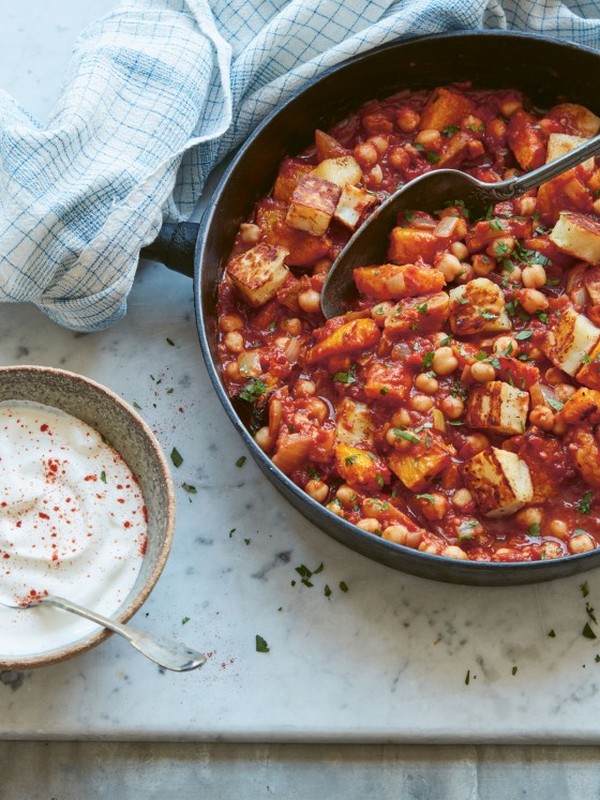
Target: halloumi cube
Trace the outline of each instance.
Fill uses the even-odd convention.
[[[293,192],[286,216],[286,222],[292,227],[306,232],[314,236],[320,236],[325,233],[330,223],[336,208],[341,192],[340,187],[330,181],[321,179],[311,174],[301,180]]]
[[[322,161],[313,169],[311,173],[314,177],[334,183],[340,188],[343,188],[346,184],[355,185],[359,183],[363,175],[361,167],[353,156],[348,155],[335,158],[329,158]]]
[[[479,508],[484,515],[491,518],[509,516],[531,501],[533,497],[533,488],[530,471],[526,463],[515,453],[503,450],[492,446],[465,461],[462,468],[464,479]]]
[[[365,211],[369,209],[377,200],[377,197],[360,187],[347,183],[343,188],[334,213],[334,218],[351,230],[354,230]]]
[[[492,431],[503,435],[518,434],[525,432],[530,398],[529,393],[521,390],[503,381],[490,381],[484,385],[473,388],[470,393],[467,404],[466,421],[468,426]]]
[[[480,277],[449,290],[450,304],[449,316],[452,332],[461,335],[468,335],[484,333],[493,333],[511,330],[512,326],[511,320],[506,311],[504,295],[500,287],[487,278]]]
[[[593,265],[600,264],[600,219],[596,216],[573,212],[562,212],[549,236],[550,240],[561,250]]]
[[[586,316],[578,313],[570,306],[558,313],[549,315],[548,324],[548,333],[542,346],[544,353],[555,366],[572,376],[576,374],[590,353],[600,341],[600,329],[593,324]]]
[[[548,138],[546,159],[546,163],[554,160],[586,142],[588,138],[559,133],[551,133]],[[594,168],[594,159],[592,156],[582,164],[585,170],[591,172]]]
[[[234,257],[229,263],[227,269],[227,274],[238,292],[249,305],[256,307],[263,305],[273,298],[286,281],[289,271],[284,262],[288,252],[284,247],[261,242],[250,249]]]
[[[364,403],[358,402],[347,397],[342,400],[337,409],[336,420],[336,439],[338,443],[369,449],[373,448],[375,427],[369,407]]]

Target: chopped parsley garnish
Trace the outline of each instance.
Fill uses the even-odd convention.
[[[578,503],[578,509],[579,513],[586,514],[590,514],[591,510],[591,505],[594,495],[594,491],[586,491]]]
[[[350,370],[344,371],[339,371],[333,375],[333,381],[349,385],[356,382],[356,377],[353,366]]]
[[[527,530],[527,534],[531,536],[539,536],[541,531],[540,527],[540,523],[536,522],[534,522],[529,526]]]
[[[461,522],[457,529],[458,531],[458,537],[460,541],[466,540],[474,538],[474,534],[473,529],[478,525],[478,521],[476,519],[464,520],[466,521]]]
[[[174,446],[170,455],[173,465],[177,468],[179,468],[183,462],[183,458]]]
[[[402,430],[395,428],[393,430],[393,434],[395,437],[402,438],[410,442],[418,444],[422,441],[419,438],[419,437],[409,431]]]
[[[458,126],[454,125],[448,125],[442,130],[442,134],[450,139],[455,133],[459,132],[460,128]]]
[[[544,311],[538,311],[537,310],[536,315],[541,322],[545,324],[547,324],[548,320],[548,313]]]
[[[425,315],[428,309],[428,305],[427,303],[424,303],[417,305],[417,309],[420,315]]]
[[[239,398],[249,403],[253,403],[266,392],[267,386],[261,379],[253,378],[246,383],[244,387],[239,393]]]
[[[529,330],[524,330],[517,333],[514,338],[520,341],[530,339],[533,335],[533,331]]]
[[[269,646],[266,640],[261,636],[257,634],[255,638],[255,642],[256,652],[262,653],[266,653],[270,652]]]
[[[418,499],[423,499],[429,502],[429,503],[433,503],[435,502],[435,498],[433,495],[425,493],[426,494],[417,494],[416,497]]]
[[[345,457],[344,461],[345,465],[349,466],[353,465],[356,461],[358,457],[357,455],[353,455]]]
[[[431,163],[436,163],[440,161],[440,156],[436,153],[432,151],[426,151],[425,156],[426,160]]]
[[[505,229],[504,223],[500,219],[496,218],[492,219],[490,219],[489,224],[490,228],[494,230],[500,231],[504,231]]]
[[[423,356],[422,361],[422,370],[425,371],[431,368],[433,363],[434,355],[434,351],[430,351]]]

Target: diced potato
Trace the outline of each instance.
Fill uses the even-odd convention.
[[[511,515],[533,499],[533,487],[530,472],[526,464],[517,454],[494,447],[489,447],[466,461],[463,465],[463,475],[466,483],[482,513],[491,518]]]
[[[412,228],[394,227],[390,234],[388,253],[388,260],[396,265],[413,264],[420,259],[427,264],[433,264],[436,255],[448,247],[448,240],[436,236],[428,231]]]
[[[567,433],[569,444],[569,451],[574,467],[586,483],[596,489],[600,489],[600,450],[593,430],[586,426],[576,426]]]
[[[577,174],[575,170],[569,171],[549,182],[542,184],[538,191],[536,208],[544,225],[549,227],[554,225],[559,219],[561,212],[591,213],[593,209],[592,205],[594,201],[592,192],[586,184]]]
[[[338,327],[328,336],[313,347],[309,354],[308,360],[312,363],[328,359],[337,356],[356,354],[378,343],[381,336],[381,332],[375,321],[370,318],[359,318],[343,324]]]
[[[484,333],[492,333],[511,330],[512,324],[505,308],[505,300],[502,290],[490,280],[482,277],[474,279],[466,284],[460,285],[450,290],[450,297],[449,318],[452,331],[459,335],[468,335]]]
[[[470,143],[473,139],[470,135],[463,131],[459,131],[446,142],[445,142],[437,164],[438,168],[458,168],[464,159],[468,156]]]
[[[369,407],[364,403],[357,402],[346,396],[338,406],[336,418],[336,437],[338,443],[360,447],[364,449],[372,449],[374,439],[375,427]]]
[[[546,142],[536,118],[522,109],[518,109],[511,117],[507,129],[507,142],[521,168],[525,170],[530,170],[538,167],[545,163],[546,155]]]
[[[548,138],[546,159],[546,163],[550,162],[574,149],[587,141],[587,138],[558,133],[551,133]],[[591,172],[594,168],[594,158],[592,157],[581,165],[585,170]]]
[[[394,264],[385,264],[380,266],[362,267],[356,268],[353,272],[354,282],[359,292],[378,300],[394,299],[438,293],[445,286],[446,281],[441,271],[431,267],[411,264],[398,265]]]
[[[448,318],[450,301],[447,293],[441,292],[437,294],[412,298],[407,298],[398,303],[385,318],[384,327],[385,334],[391,339],[396,339],[420,333],[424,334],[440,330]]]
[[[582,368],[576,374],[576,378],[579,383],[594,389],[600,389],[600,342],[590,351],[589,356],[584,357]]]
[[[459,124],[464,118],[473,112],[475,105],[473,101],[460,92],[446,88],[436,88],[432,93],[421,113],[419,125],[420,130],[433,129],[441,131],[448,126]]]
[[[289,203],[293,193],[300,181],[309,174],[313,167],[300,159],[287,157],[281,163],[273,192],[273,196],[275,200]]]
[[[341,192],[340,187],[330,181],[318,178],[311,174],[303,179],[297,186],[293,192],[285,221],[294,228],[305,231],[311,235],[318,236],[324,234],[328,227],[334,214]]]
[[[359,183],[362,177],[362,170],[354,157],[349,155],[333,158],[328,158],[322,161],[313,169],[311,174],[318,179],[325,180],[335,184],[342,189],[346,184],[355,185]]]
[[[548,333],[542,346],[544,353],[555,366],[572,376],[578,372],[584,361],[587,361],[588,355],[600,341],[600,330],[585,316],[577,312],[571,307],[567,307],[558,314],[551,314],[548,319]]]
[[[562,409],[559,413],[559,418],[568,424],[577,424],[587,421],[595,424],[600,421],[600,391],[591,388],[581,387],[570,397],[566,401]]]
[[[600,118],[584,106],[572,103],[563,103],[553,107],[549,112],[549,116],[562,120],[571,128],[582,136],[588,138],[596,135],[600,130]]]
[[[372,452],[346,444],[338,444],[335,448],[335,461],[337,470],[340,476],[350,485],[362,487],[376,491],[385,483],[389,482],[389,471],[385,463],[376,455]]]
[[[528,392],[518,389],[503,381],[491,381],[483,385],[475,387],[471,390],[467,404],[466,421],[468,426],[492,431],[503,435],[518,434],[525,432],[530,397]]]
[[[237,291],[249,305],[256,307],[263,305],[273,298],[287,279],[289,271],[284,262],[289,251],[282,247],[262,242],[235,257],[228,264],[227,273]]]
[[[334,218],[351,230],[355,229],[364,213],[377,201],[377,197],[364,189],[347,183],[343,188],[334,213]]]
[[[550,235],[550,239],[562,250],[593,265],[600,264],[600,221],[597,217],[574,212],[562,212]]]
[[[365,382],[365,393],[368,400],[376,400],[391,404],[401,404],[409,396],[412,383],[412,377],[402,363],[395,362],[386,364],[376,362],[368,367]]]
[[[407,450],[394,450],[386,457],[389,467],[405,486],[412,491],[419,491],[423,489],[444,469],[448,466],[455,451],[452,445],[444,440],[442,436],[436,432],[429,431],[419,434],[420,443],[414,445]]]
[[[318,161],[322,161],[329,158],[334,158],[349,155],[349,150],[340,143],[337,139],[325,132],[318,129],[315,132],[315,145]]]
[[[271,198],[267,198],[257,203],[256,214],[256,222],[263,232],[266,241],[270,244],[284,247],[289,253],[286,259],[286,265],[291,266],[306,267],[314,265],[318,260],[328,255],[330,251],[331,242],[326,236],[316,237],[304,231],[296,229],[287,224],[285,220],[287,209],[285,204]]]

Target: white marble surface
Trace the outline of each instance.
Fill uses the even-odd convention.
[[[55,326],[32,307],[0,306],[0,364],[33,363],[63,367],[96,378],[138,405],[168,454],[175,445],[185,460],[173,473],[177,484],[178,519],[175,543],[166,571],[135,621],[209,651],[212,655],[203,670],[186,674],[163,673],[115,637],[84,656],[44,670],[20,674],[0,672],[0,738],[167,739],[253,741],[448,743],[598,743],[597,698],[600,681],[600,641],[583,638],[587,602],[600,608],[600,573],[532,587],[493,589],[448,586],[406,576],[369,561],[327,538],[283,501],[251,460],[235,466],[245,447],[231,427],[210,386],[197,342],[191,281],[156,265],[144,265],[137,276],[126,318],[110,331],[81,337]],[[80,27],[114,5],[108,0],[80,4],[67,0],[51,5],[32,0],[28,14],[6,3],[0,47],[1,85],[43,119],[57,95],[70,47]],[[311,588],[300,585],[295,568],[302,564],[315,569],[323,561],[324,567]],[[269,653],[255,652],[256,634],[268,640]],[[182,483],[197,486],[197,494],[185,493]],[[580,586],[586,579],[590,595],[584,600]],[[347,594],[338,590],[340,580],[348,584]],[[326,583],[333,590],[330,599],[323,594]]]

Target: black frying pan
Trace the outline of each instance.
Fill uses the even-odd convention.
[[[600,550],[548,561],[521,563],[483,563],[454,560],[426,554],[387,541],[344,521],[315,502],[285,476],[256,445],[223,388],[217,364],[217,287],[240,223],[249,219],[254,203],[271,189],[282,157],[295,154],[312,143],[315,128],[326,129],[368,99],[382,98],[404,88],[430,88],[456,81],[471,80],[477,88],[520,88],[542,109],[562,100],[583,104],[600,116],[600,96],[596,87],[600,69],[600,53],[587,48],[525,34],[498,32],[460,32],[386,45],[331,69],[272,112],[247,140],[229,164],[211,198],[201,226],[189,223],[164,227],[155,243],[141,252],[144,257],[151,258],[195,278],[195,299],[199,339],[212,383],[231,420],[258,463],[277,489],[303,514],[331,537],[368,557],[402,571],[423,577],[454,583],[491,586],[524,584],[564,577],[600,565]]]

